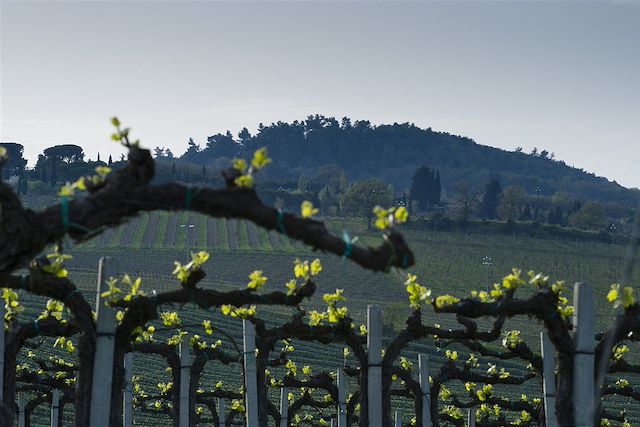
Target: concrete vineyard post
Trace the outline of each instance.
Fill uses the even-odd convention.
[[[346,379],[345,374],[343,368],[339,368],[337,374],[338,395],[337,422],[337,427],[347,427],[346,395]]]
[[[57,389],[53,389],[51,393],[51,412],[50,427],[59,427],[60,409],[60,391]]]
[[[223,398],[218,398],[218,409],[219,423],[219,427],[226,427],[226,423],[225,419],[226,415],[226,411],[225,402]]]
[[[556,394],[555,371],[555,350],[546,332],[541,332],[541,350],[543,362],[543,384],[544,406],[546,427],[558,427],[558,424],[556,414]]]
[[[125,378],[123,398],[123,427],[132,427],[133,425],[133,353],[130,352],[125,354],[124,359]]]
[[[394,422],[394,426],[397,427],[402,427],[402,417],[399,411],[395,411]]]
[[[2,319],[2,330],[0,334],[0,402],[2,402],[4,397],[3,395],[4,379],[4,370],[5,362],[4,358],[5,350],[5,339],[4,318],[6,311],[4,301],[0,302],[0,319]]]
[[[190,378],[191,358],[190,340],[188,336],[184,336],[180,344],[180,379],[179,400],[180,404],[179,411],[179,427],[189,427],[190,423],[189,422],[190,415],[189,406],[190,402],[189,395]]]
[[[592,427],[594,418],[592,414],[595,384],[594,373],[594,362],[595,340],[594,336],[595,322],[595,317],[593,301],[593,294],[591,285],[586,283],[576,283],[574,289],[574,340],[575,346],[574,357],[573,390],[574,418],[576,427]]]
[[[476,427],[476,423],[475,410],[472,408],[471,407],[468,411],[468,424],[467,422],[468,427]]]
[[[107,306],[100,295],[109,289],[108,284],[109,279],[117,277],[119,269],[115,260],[110,257],[102,257],[99,262],[98,281],[96,300],[96,311],[97,315],[96,328],[96,347],[94,357],[93,376],[91,397],[90,422],[91,427],[108,427],[110,418],[112,380],[113,372],[116,319],[116,310]]]
[[[367,404],[369,427],[382,427],[382,369],[381,364],[382,358],[381,354],[382,346],[382,318],[381,307],[374,305],[369,305],[367,311],[367,332],[368,376],[368,385],[367,390],[368,400]]]
[[[25,400],[25,396],[23,392],[18,392],[17,395],[18,417],[18,427],[25,427],[26,423],[25,412],[25,407],[26,403]]]
[[[288,391],[287,387],[282,387],[280,390],[280,414],[281,416],[280,427],[289,427],[288,416]]]
[[[243,323],[244,350],[245,388],[246,420],[246,427],[259,427],[258,412],[257,383],[257,373],[255,349],[255,326],[249,321],[244,318]]]
[[[428,367],[429,357],[425,354],[419,354],[418,357],[419,379],[420,386],[422,393],[422,427],[431,427],[430,396],[430,389]]]

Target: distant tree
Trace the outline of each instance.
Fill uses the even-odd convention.
[[[209,160],[215,158],[222,157],[226,157],[230,158],[239,156],[242,146],[234,140],[232,135],[228,130],[226,134],[220,133],[207,137],[207,146],[203,153],[205,154],[205,158]],[[193,161],[195,158],[191,158]]]
[[[586,202],[580,209],[569,216],[569,224],[575,227],[587,230],[602,230],[606,223],[607,218],[604,209],[600,204],[593,202]]]
[[[542,150],[539,155],[542,158],[546,158],[550,155],[549,154],[548,150]]]
[[[350,120],[350,118],[345,116],[345,117],[342,118],[341,123],[341,127],[344,129],[348,129],[352,128],[351,118]]]
[[[172,152],[168,147],[166,150],[165,148],[165,157],[167,157],[169,159],[173,159],[174,157],[173,153]]]
[[[416,169],[413,175],[410,190],[411,201],[417,201],[421,210],[426,210],[436,205],[440,202],[441,186],[439,173],[430,168],[424,165]]]
[[[71,163],[84,160],[84,153],[81,147],[77,145],[71,144],[64,144],[47,148],[43,151],[45,156],[50,159],[55,158],[59,159],[68,163]]]
[[[22,157],[24,148],[21,144],[10,142],[0,142],[0,146],[4,147],[7,151],[7,155],[8,159],[3,168],[4,176],[5,180],[12,176],[19,176],[24,170],[28,161]]]
[[[311,185],[309,178],[303,173],[301,173],[298,179],[298,190],[301,192],[305,192],[309,190],[310,188],[310,183]]]
[[[51,179],[50,181],[51,187],[55,187],[57,184],[57,179],[58,181],[57,174],[57,157],[52,157],[51,160]]]
[[[251,135],[247,128],[246,127],[242,127],[244,128],[238,133],[238,138],[240,142],[240,143],[245,144],[251,139]]]
[[[538,154],[538,148],[536,147],[534,147],[531,152],[530,154],[533,156],[537,156]]]
[[[156,146],[153,150],[155,159],[156,158],[160,158],[164,156],[164,147],[162,147]]]
[[[523,188],[519,186],[507,186],[501,195],[497,211],[501,219],[506,220],[511,220],[513,221],[518,219],[523,208],[522,206],[526,199],[526,194]]]
[[[28,193],[28,182],[26,177],[23,172],[22,176],[20,189],[23,195],[27,195]]]
[[[372,211],[375,206],[389,207],[393,201],[393,190],[391,186],[376,178],[367,180],[356,182],[351,185],[341,197],[340,202],[341,212],[352,215],[366,217],[368,222],[368,228],[371,228]]]
[[[465,182],[456,184],[452,202],[453,213],[455,218],[463,222],[467,222],[479,206],[479,192],[473,189],[469,183]]]
[[[520,213],[519,219],[522,221],[531,221],[533,217],[531,213],[531,209],[529,204],[526,204],[522,209]]]
[[[335,194],[334,188],[329,185],[325,185],[322,189],[318,194],[318,200],[319,198],[321,212],[326,215],[337,213],[331,211],[335,208],[336,212],[339,208],[339,200],[336,193]]]
[[[108,165],[111,166],[113,162],[112,160],[112,156],[110,154],[108,160]]]
[[[523,149],[521,146],[517,146],[519,147],[516,147],[515,152],[520,153],[524,150]]]
[[[97,160],[95,161],[100,162],[101,162],[100,155],[99,151],[97,154]]]
[[[47,174],[47,160],[45,156],[41,154],[41,155],[38,156],[38,160],[36,164],[36,172],[38,173],[38,177],[41,181],[45,183],[49,181],[49,178]]]
[[[193,138],[190,137],[188,141],[188,146],[186,154],[194,154],[200,152],[200,146],[194,142]]]
[[[489,219],[493,219],[497,218],[497,209],[499,202],[500,195],[502,191],[500,183],[497,179],[494,178],[486,185],[484,194],[482,198],[481,212],[480,213],[483,218]]]
[[[434,185],[434,204],[436,205],[440,204],[441,199],[442,189],[440,174],[439,170],[436,170],[436,175]]]

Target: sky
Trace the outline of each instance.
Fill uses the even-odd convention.
[[[146,147],[164,146],[179,154],[185,151],[189,136],[204,146],[207,136],[230,129],[234,134],[245,126],[254,132],[259,124],[300,119],[314,113],[381,123],[406,122],[473,138],[477,143],[512,150],[521,145],[528,152],[534,147],[554,152],[558,159],[631,187],[640,187],[640,0],[589,2],[417,2],[344,2],[84,1],[1,1],[0,6],[0,141],[23,143],[30,167],[45,147],[66,143],[80,144],[90,159],[122,151],[111,139],[110,117],[116,115]]]

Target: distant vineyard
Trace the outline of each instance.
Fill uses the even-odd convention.
[[[220,251],[272,251],[290,253],[295,251],[300,245],[273,231],[268,232],[257,227],[253,223],[244,221],[208,218],[202,215],[190,214],[175,214],[164,212],[154,212],[149,214],[144,214],[132,221],[118,228],[107,230],[96,238],[86,243],[82,247],[88,249],[98,248],[169,249],[175,248],[196,249],[196,248]]]

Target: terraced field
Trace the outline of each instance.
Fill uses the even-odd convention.
[[[111,256],[117,259],[122,271],[143,278],[143,288],[147,293],[176,287],[176,283],[170,275],[174,260],[186,260],[190,251],[207,249],[212,255],[206,269],[208,275],[201,286],[228,289],[243,287],[251,270],[261,269],[269,279],[265,289],[282,289],[284,282],[291,278],[294,258],[322,258],[324,270],[319,277],[317,296],[304,305],[309,308],[322,308],[321,294],[343,287],[350,312],[357,322],[364,323],[366,306],[373,303],[383,305],[388,329],[400,326],[408,304],[401,273],[374,274],[338,257],[315,253],[282,235],[257,228],[251,223],[233,220],[217,220],[190,213],[171,214],[154,212],[71,249],[74,259],[69,262],[71,277],[78,283],[89,300],[94,300],[97,264],[100,256]],[[617,280],[622,267],[624,247],[606,244],[507,237],[503,236],[415,231],[408,229],[403,233],[416,256],[416,265],[411,270],[419,275],[422,283],[432,289],[435,295],[446,293],[462,297],[472,289],[483,289],[515,267],[543,272],[568,282],[587,281],[594,285],[597,308],[597,323],[601,329],[608,324],[612,311],[604,298],[611,283]],[[308,364],[319,369],[336,369],[342,362],[342,347],[297,344],[294,359],[299,365]],[[197,325],[207,318],[240,342],[240,322],[187,304],[177,308],[185,324]],[[136,375],[140,375],[145,389],[153,393],[157,383],[169,380],[159,359],[141,355],[135,355]],[[331,220],[327,226],[340,235],[345,229],[351,237],[359,236],[359,245],[378,245],[381,240],[377,233],[368,232],[362,220]],[[221,378],[228,386],[239,386],[241,366],[221,367],[212,362],[203,381],[203,388],[210,388]],[[533,348],[538,349],[540,325],[525,318],[508,320],[505,330],[519,329]],[[428,342],[415,344],[406,355],[414,359],[417,351],[430,353],[430,366],[433,371],[442,364],[443,354]],[[259,308],[259,314],[274,324],[283,322],[291,312],[281,308],[269,309]],[[42,308],[44,301],[23,295],[27,310],[23,317],[35,316]],[[455,326],[454,319],[426,310],[424,322]],[[608,408],[625,409],[640,421],[640,408],[617,398]],[[540,395],[539,385],[531,381],[510,394]],[[168,421],[154,419],[143,413],[137,415],[140,425],[163,425]],[[410,419],[410,412],[406,402],[397,401],[395,405]],[[42,408],[34,419],[35,425],[46,418]],[[49,345],[43,345],[39,351],[45,354],[53,354]],[[492,265],[487,268],[481,262],[487,256],[492,258]],[[522,369],[513,364],[512,373],[516,376]],[[200,327],[184,328],[202,335]],[[226,341],[226,349],[233,347]],[[640,274],[636,271],[636,283]]]

